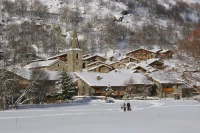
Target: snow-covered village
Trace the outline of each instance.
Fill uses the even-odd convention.
[[[0,0],[0,132],[5,133],[59,133],[63,132],[76,133],[92,133],[113,132],[117,133],[126,132],[149,133],[188,133],[199,132],[200,128],[200,18],[200,0]]]

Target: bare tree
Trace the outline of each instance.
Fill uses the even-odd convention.
[[[141,79],[141,83],[139,84],[135,82],[137,81],[134,81],[133,77],[129,77],[131,78],[124,83],[126,87],[126,89],[124,91],[126,97],[129,98],[133,96],[134,95],[142,95],[144,98],[145,100],[148,95],[150,91],[151,86],[150,85],[149,86],[150,82],[149,80],[145,78]]]
[[[8,109],[9,104],[12,104],[13,106],[13,100],[17,97],[18,91],[18,77],[13,73],[6,70],[2,68],[0,68],[0,109],[3,105],[3,110]]]
[[[136,90],[136,87],[135,82],[132,76],[131,78],[124,83],[126,87],[124,91],[125,95],[127,98],[131,98],[132,97],[132,93],[133,95]]]
[[[200,49],[200,45],[199,47],[200,40],[199,42],[200,34],[200,26],[196,29],[190,34],[183,39],[184,40],[179,41],[177,49],[177,52],[179,61],[177,64],[181,72],[183,73],[182,76],[186,82],[187,82],[190,84],[195,85],[194,82],[200,82],[200,79],[198,74],[200,70],[200,55],[199,57]],[[196,89],[196,86],[192,86],[195,87]]]
[[[26,10],[27,11],[28,6],[28,2],[25,0],[19,0],[15,2],[16,11],[15,12],[17,15],[22,16],[24,17],[25,15]]]
[[[20,105],[18,104],[22,104],[28,101],[36,99],[42,96],[43,97],[39,100],[43,100],[45,95],[43,94],[46,93],[46,89],[45,91],[40,91],[42,92],[38,93],[40,90],[45,81],[48,79],[48,75],[45,71],[37,70],[32,70],[31,75],[28,86],[23,90],[22,90],[21,94],[15,102],[15,108],[16,108]],[[44,89],[43,87],[42,89]]]
[[[114,95],[114,91],[110,85],[110,83],[109,83],[107,88],[106,89],[106,100],[108,98],[112,98]]]
[[[48,11],[48,7],[44,5],[38,0],[34,0],[32,4],[31,2],[31,6],[30,9],[32,13],[32,15],[39,16],[39,17],[43,17]]]

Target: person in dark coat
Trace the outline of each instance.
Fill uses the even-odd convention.
[[[127,103],[127,110],[130,111],[131,111],[131,107],[130,103]]]
[[[125,113],[126,110],[126,104],[124,102],[123,107]]]

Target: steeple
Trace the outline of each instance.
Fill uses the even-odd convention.
[[[77,36],[76,29],[74,29],[73,35],[73,39],[72,37],[70,48],[75,49],[76,48],[80,48],[79,45],[79,44]]]
[[[83,63],[82,64],[83,55],[83,51],[84,50],[80,49],[78,40],[77,36],[76,29],[74,29],[73,35],[73,39],[72,37],[70,44],[70,48],[67,52],[67,62],[68,66],[67,68],[68,72],[71,72],[82,71]]]

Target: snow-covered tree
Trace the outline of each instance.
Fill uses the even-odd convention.
[[[18,77],[11,72],[8,71],[3,68],[0,68],[0,109],[2,108],[3,110],[8,109],[8,105],[10,104],[13,105],[13,100],[17,97],[19,93],[17,92],[19,92],[18,87],[19,86],[18,83]]]
[[[178,55],[179,61],[177,64],[179,69],[181,70],[178,70],[183,72],[182,77],[187,83],[192,84],[195,88],[195,84],[198,82],[200,82],[200,78],[199,74],[200,68],[200,55],[199,57],[200,49],[200,29],[200,25],[198,28],[194,30],[191,34],[187,36],[182,40],[178,43],[177,51]]]
[[[59,82],[58,80],[57,84],[59,87],[59,89],[61,93],[61,98],[64,99],[70,99],[72,98],[74,89],[73,80],[72,75],[71,77],[70,73],[68,73],[64,71],[62,72],[61,73],[59,78]]]
[[[16,108],[21,104],[25,103],[25,102],[37,99],[41,100],[45,98],[41,98],[41,97],[45,97],[47,92],[48,91],[43,91],[41,90],[45,89],[43,85],[44,85],[45,81],[47,81],[48,77],[48,75],[45,71],[39,70],[32,70],[31,75],[28,86],[25,89],[21,90],[21,94],[20,95],[15,102],[15,108]],[[38,93],[39,92],[41,93]]]
[[[114,96],[114,94],[115,96],[114,91],[110,85],[110,82],[108,86],[106,89],[106,97],[110,97],[110,98]]]
[[[136,86],[134,84],[135,82],[133,78],[132,77],[124,83],[126,87],[124,91],[126,97],[129,98],[133,95],[132,94],[136,91]]]
[[[127,80],[124,84],[126,87],[124,91],[126,97],[128,98],[132,96],[134,94],[139,94],[145,98],[148,96],[150,90],[150,86],[149,85],[150,81],[148,79],[144,78],[141,79],[141,84],[137,84],[135,80],[134,81],[133,77],[130,77],[129,80]]]

